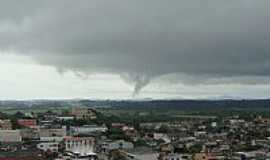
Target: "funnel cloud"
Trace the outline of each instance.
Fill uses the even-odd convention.
[[[251,0],[206,0],[202,1],[194,0],[173,0],[169,1],[159,0],[116,0],[112,1],[102,0],[76,0],[60,0],[56,1],[50,0],[43,1],[29,0],[21,2],[13,0],[6,1],[0,0],[0,50],[24,55],[30,57],[41,65],[53,66],[61,71],[72,70],[86,75],[94,73],[107,73],[121,75],[125,81],[134,85],[134,96],[152,81],[161,77],[163,81],[193,85],[224,84],[232,83],[247,84],[269,84],[270,66],[270,0],[264,0],[257,1]]]

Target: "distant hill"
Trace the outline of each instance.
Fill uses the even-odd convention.
[[[118,109],[140,109],[144,110],[151,109],[163,109],[189,110],[222,109],[237,109],[246,110],[244,109],[253,110],[270,110],[270,99],[258,100],[233,100],[228,99],[224,100],[141,100],[143,101],[137,100],[124,100],[120,101],[120,100],[116,101],[112,100],[44,100],[22,101],[0,101],[0,107],[20,108],[39,107],[76,107],[80,106],[91,107],[112,107]]]

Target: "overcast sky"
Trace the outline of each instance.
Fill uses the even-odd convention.
[[[113,99],[132,98],[135,94],[135,98],[270,98],[270,0],[181,0],[86,0],[27,0],[23,1],[11,0],[0,0],[0,99],[70,98],[86,98]]]

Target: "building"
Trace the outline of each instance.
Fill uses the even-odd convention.
[[[18,125],[29,128],[32,128],[37,126],[37,120],[35,119],[21,119],[17,120]]]
[[[170,143],[171,141],[168,135],[167,134],[159,133],[154,133],[153,136],[154,139],[157,140],[162,140],[166,143]]]
[[[50,152],[58,152],[59,148],[59,143],[57,142],[42,142],[38,144],[37,143],[37,147],[40,151],[41,150],[45,152],[49,151]]]
[[[113,128],[123,129],[123,128],[127,126],[126,124],[122,123],[112,123],[111,126]]]
[[[160,152],[169,153],[173,152],[174,150],[174,146],[170,143],[163,143],[165,144],[161,144],[159,147]]]
[[[59,116],[55,118],[58,120],[61,121],[69,121],[74,120],[74,116]]]
[[[104,152],[110,152],[110,151],[119,149],[124,150],[130,150],[134,148],[134,147],[133,143],[122,140],[117,140],[119,141],[107,141],[102,143],[101,146],[101,150]]]
[[[40,137],[40,141],[47,142],[62,142],[64,139],[64,137]]]
[[[89,155],[94,153],[95,143],[95,138],[93,137],[65,137],[64,141],[65,145],[65,151],[76,154],[81,155]]]
[[[223,158],[219,156],[211,153],[196,153],[194,156],[194,160],[219,160]]]
[[[81,126],[75,127],[76,126],[70,127],[70,131],[72,135],[78,135],[83,134],[85,135],[95,133],[103,133],[107,131],[109,129],[105,126],[89,125],[83,125],[85,126]]]
[[[21,129],[21,135],[23,140],[35,140],[39,139],[39,134],[38,130],[29,128],[24,128],[26,129]]]
[[[112,157],[110,158],[114,160],[118,159],[116,160],[121,159],[128,160],[132,160],[136,159],[137,160],[136,156],[132,154],[122,150],[114,150],[110,152],[109,157]]]
[[[22,141],[22,137],[20,131],[21,130],[0,130],[0,142],[5,142],[7,143],[12,142],[10,143],[15,142],[20,142]]]
[[[94,109],[88,108],[82,108],[74,107],[76,108],[72,108],[71,115],[72,115],[77,119],[82,119],[89,120],[96,119],[97,117],[96,111]]]
[[[195,137],[198,138],[205,138],[207,136],[207,132],[203,131],[195,131],[194,134]]]
[[[6,119],[4,120],[0,120],[0,129],[5,130],[12,130],[12,124],[10,120]]]
[[[42,114],[43,118],[43,121],[53,121],[57,120],[57,115],[58,117],[57,113],[55,113],[51,111],[48,111]]]
[[[66,132],[66,126],[62,126],[58,127],[46,128],[41,128],[39,129],[39,133],[40,137],[65,137],[67,135]]]
[[[270,124],[270,118],[263,118],[260,116],[254,120],[258,123],[266,124]]]
[[[54,159],[57,160],[98,160],[98,157],[96,153],[90,153],[82,155],[83,154],[74,153],[72,152],[68,152],[63,155],[59,155],[58,158]]]
[[[189,155],[185,154],[187,155],[181,154],[169,153],[171,154],[160,154],[158,159],[161,160],[187,160],[192,159],[190,158],[193,156]]]

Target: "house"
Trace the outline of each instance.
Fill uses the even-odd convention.
[[[174,146],[172,144],[168,143],[163,143],[165,144],[161,144],[159,147],[160,152],[169,153],[173,152],[174,150]]]
[[[97,114],[95,110],[90,108],[84,108],[74,107],[73,109],[72,107],[71,114],[72,115],[77,119],[79,119],[92,120],[97,118]]]
[[[67,135],[66,130],[66,126],[52,126],[50,127],[46,127],[42,128],[44,127],[39,128],[39,133],[40,137],[63,137]]]
[[[103,133],[107,131],[108,129],[105,125],[101,126],[93,125],[85,125],[83,126],[74,126],[70,127],[70,132],[72,135],[76,135],[85,134],[85,135],[95,133]]]
[[[40,137],[40,141],[47,142],[62,142],[64,139],[64,137]]]
[[[217,126],[217,122],[211,122],[211,126],[212,128],[216,128]]]
[[[26,129],[21,129],[21,135],[23,140],[35,140],[39,139],[39,133],[37,129],[25,128]]]
[[[12,130],[12,124],[10,120],[8,119],[4,119],[6,120],[0,120],[0,129],[5,130]]]
[[[131,127],[123,127],[122,129],[125,135],[126,136],[133,140],[134,141],[138,140],[139,136],[139,134],[137,130],[135,128]]]
[[[122,128],[126,127],[126,124],[122,123],[113,123],[111,124],[112,128],[124,129]]]
[[[120,159],[131,160],[137,159],[136,156],[130,153],[126,152],[122,150],[119,150],[115,149],[117,150],[112,150],[110,153],[109,158],[110,156],[112,160],[116,160]]]
[[[221,160],[225,158],[222,156],[211,153],[196,153],[194,156],[194,160]]]
[[[18,125],[29,128],[35,128],[33,127],[37,126],[37,120],[35,119],[20,119],[18,120],[17,121]]]
[[[262,118],[260,115],[259,117],[254,120],[258,123],[265,124],[270,124],[270,118]]]
[[[253,159],[251,160],[267,159],[265,160],[269,159],[269,153],[265,152],[266,151],[255,150],[254,151],[246,152],[237,152],[233,153],[232,159],[235,160],[246,160]]]
[[[107,152],[107,153],[113,150],[121,149],[122,150],[129,150],[134,148],[134,147],[133,143],[122,140],[117,140],[119,141],[106,141],[101,144],[101,149],[103,152]]]
[[[85,154],[77,153],[69,152],[67,152],[63,155],[59,155],[56,159],[55,157],[55,160],[98,160],[98,155],[95,153],[89,153]]]
[[[191,155],[185,154],[179,154],[171,153],[167,154],[161,153],[158,158],[160,160],[187,160],[191,159]]]
[[[59,142],[40,142],[42,143],[38,143],[37,146],[38,149],[43,151],[46,152],[48,151],[53,152],[58,152],[59,146]]]
[[[167,134],[159,133],[154,133],[153,136],[155,137],[152,137],[156,140],[162,140],[166,143],[170,143],[171,141],[168,135]]]
[[[41,120],[46,121],[55,121],[56,120],[58,115],[56,115],[58,114],[51,111],[48,111],[42,114],[43,119]]]
[[[0,142],[5,142],[7,143],[12,142],[10,143],[15,142],[20,142],[22,141],[22,137],[20,131],[21,130],[0,130]]]
[[[59,121],[67,121],[74,120],[74,116],[59,116],[55,118]]]
[[[194,134],[195,137],[200,138],[206,138],[207,134],[207,132],[203,131],[195,131]]]

